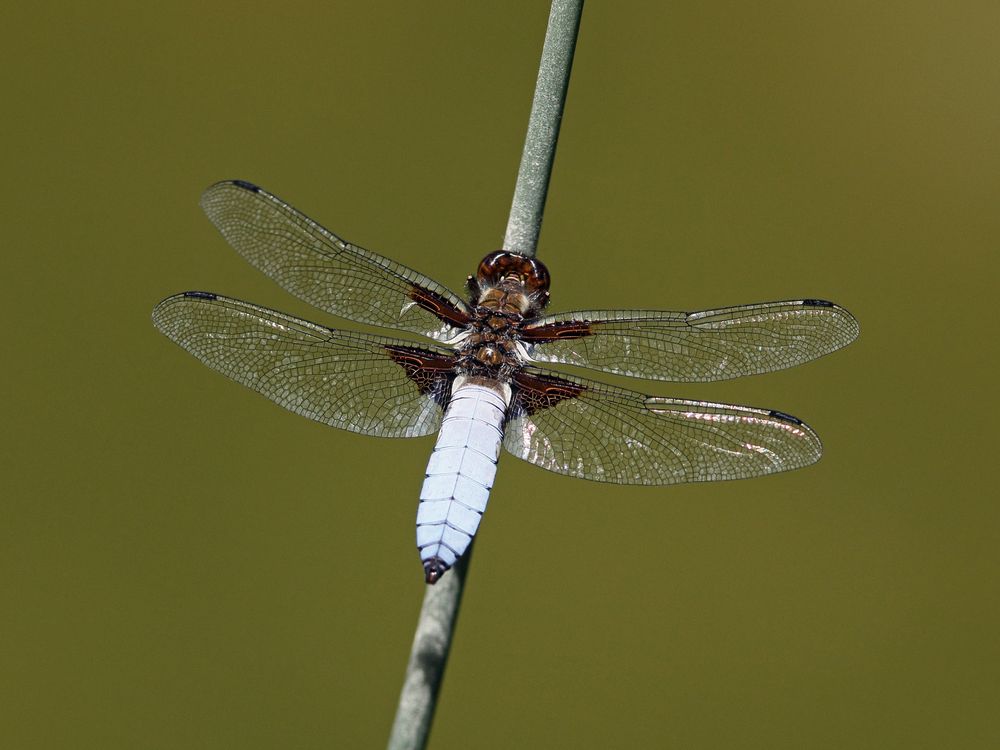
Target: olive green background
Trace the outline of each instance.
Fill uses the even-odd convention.
[[[724,384],[632,384],[655,393],[766,406],[802,416],[823,436],[827,454],[815,468],[753,481],[666,488],[613,487],[556,476],[505,456],[481,531],[431,742],[431,747],[982,748],[1000,747],[999,553],[995,388],[1000,176],[1000,3],[761,2],[590,3],[585,11],[539,253],[553,273],[553,310],[592,307],[700,308],[800,296],[829,298],[849,308],[862,322],[862,338],[846,350],[796,369]],[[458,288],[482,255],[501,245],[548,12],[547,3],[102,3],[6,7],[0,41],[2,92],[3,443],[0,512],[0,745],[11,748],[313,748],[382,746],[392,718],[424,585],[412,536],[417,497],[432,438],[391,442],[334,431],[290,414],[205,368],[152,329],[149,312],[160,298],[185,289],[214,290],[334,325],[343,325],[291,297],[232,252],[198,210],[200,190],[220,178],[244,178],[263,185],[342,235]]]

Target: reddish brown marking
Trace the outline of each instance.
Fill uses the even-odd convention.
[[[414,284],[411,288],[410,297],[420,308],[427,310],[446,323],[459,327],[464,327],[469,323],[470,319],[468,315],[439,294],[429,289]]]
[[[561,321],[537,327],[526,327],[519,330],[521,340],[538,343],[582,338],[593,334],[590,323],[583,321]]]
[[[385,347],[391,359],[405,370],[407,375],[417,386],[421,394],[431,394],[440,400],[447,396],[447,386],[454,372],[455,364],[454,357],[441,355],[415,347],[387,345]]]
[[[489,367],[499,367],[504,361],[504,354],[494,346],[490,345],[486,345],[479,348],[475,354],[475,358],[483,364]]]
[[[587,389],[583,386],[554,376],[530,374],[523,372],[514,374],[513,381],[517,387],[515,398],[517,406],[530,416],[544,409],[553,407],[565,400],[576,398]]]

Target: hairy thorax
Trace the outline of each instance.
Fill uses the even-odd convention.
[[[528,360],[523,346],[519,341],[521,325],[537,317],[548,302],[549,277],[547,269],[537,260],[505,251],[488,254],[481,263],[476,276],[468,278],[473,312],[468,332],[458,347],[459,355],[457,363],[460,369],[467,374],[502,379],[507,379]]]
[[[459,347],[459,364],[467,373],[504,379],[508,377],[526,361],[517,342],[519,329],[524,319],[516,303],[512,302],[507,293],[486,300],[474,308],[473,319],[469,334]]]

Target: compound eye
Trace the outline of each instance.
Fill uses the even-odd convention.
[[[503,251],[496,251],[484,257],[479,266],[477,273],[478,280],[482,283],[496,283],[499,276],[503,273],[502,258],[508,254]]]
[[[521,255],[504,251],[497,251],[486,256],[479,266],[478,277],[481,283],[495,285],[504,280],[513,280],[524,287],[528,292],[545,291],[549,285],[549,275],[547,269],[540,261]]]

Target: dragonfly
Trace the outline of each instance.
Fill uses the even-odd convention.
[[[632,378],[680,382],[709,382],[769,372],[804,363],[848,345],[859,335],[859,323],[846,309],[823,299],[797,299],[691,312],[636,310],[582,310],[546,315],[551,275],[540,260],[504,250],[488,253],[468,280],[466,299],[414,270],[344,240],[266,190],[243,180],[213,184],[203,195],[200,206],[235,251],[285,289],[323,311],[350,321],[424,337],[418,341],[327,327],[251,303],[209,292],[189,291],[166,298],[152,311],[155,327],[203,363],[291,411],[330,426],[370,436],[410,438],[437,434],[417,504],[416,539],[426,582],[433,584],[467,551],[486,509],[501,450],[551,472],[595,481],[627,485],[656,485],[750,478],[803,467],[818,461],[823,449],[817,434],[800,419],[778,410],[647,395],[546,367],[562,364]]]

